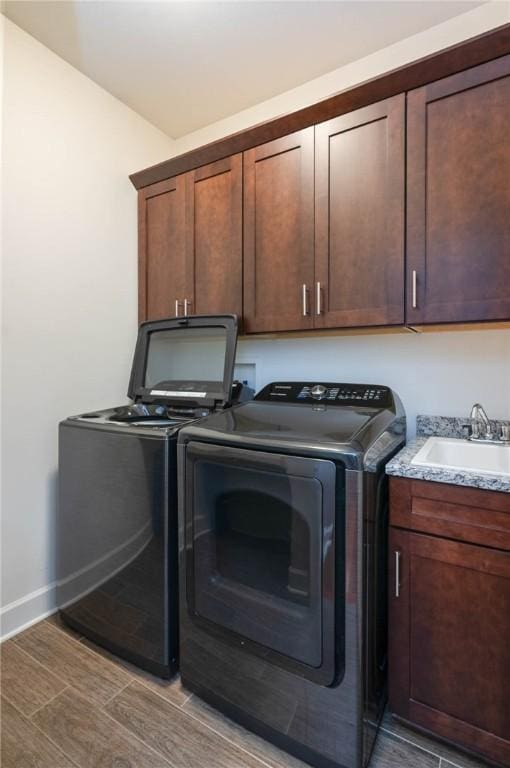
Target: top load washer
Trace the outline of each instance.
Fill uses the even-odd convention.
[[[314,766],[358,768],[367,764],[385,701],[386,665],[386,629],[387,483],[384,464],[405,442],[405,416],[397,395],[385,386],[330,383],[278,382],[266,386],[252,401],[184,428],[179,434],[180,598],[180,659],[183,684],[239,722]]]
[[[139,329],[128,392],[133,403],[67,418],[59,427],[59,503],[57,525],[57,597],[63,619],[78,632],[134,663],[166,678],[178,669],[177,502],[176,446],[179,429],[239,400],[239,386],[231,392],[238,323],[234,316],[200,316],[143,323]]]

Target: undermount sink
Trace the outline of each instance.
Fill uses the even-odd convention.
[[[510,444],[476,443],[461,439],[434,437],[430,437],[416,455],[410,463],[414,465],[455,470],[469,471],[486,474],[510,476]]]

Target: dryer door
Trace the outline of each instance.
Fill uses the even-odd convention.
[[[190,442],[186,451],[186,516],[187,544],[186,593],[189,611],[196,621],[236,643],[325,684],[330,684],[335,676],[335,495],[337,466],[329,461]]]

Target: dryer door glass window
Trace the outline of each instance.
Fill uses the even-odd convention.
[[[336,467],[332,462],[190,443],[187,450],[188,464],[187,509],[191,511],[191,570],[188,588],[188,597],[196,614],[220,627],[311,667],[318,668],[323,664],[325,651],[333,642],[325,641],[325,632],[334,633],[332,602],[334,587],[334,571],[333,567]]]

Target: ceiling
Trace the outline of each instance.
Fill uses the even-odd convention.
[[[178,137],[249,107],[409,36],[469,10],[484,3],[442,0],[424,2],[348,1],[239,0],[235,2],[152,0],[116,0],[108,2],[92,0],[6,0],[1,7],[6,16],[60,56],[173,138]]]

